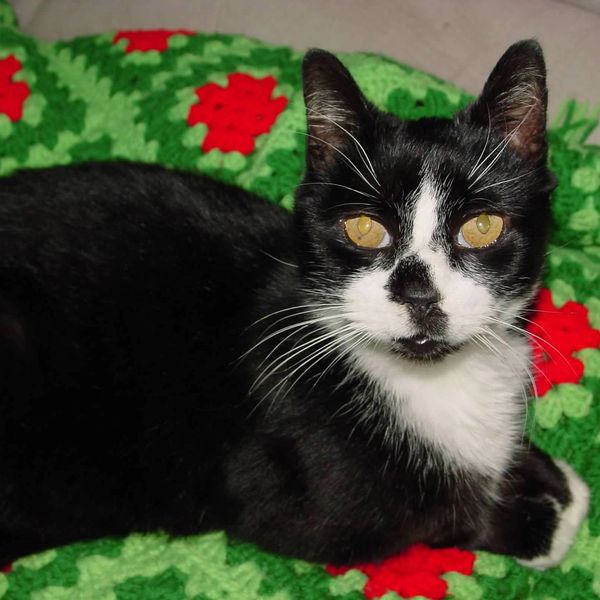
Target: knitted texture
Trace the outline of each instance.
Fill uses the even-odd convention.
[[[600,353],[598,349],[600,321],[600,148],[584,144],[597,120],[582,106],[570,100],[552,125],[549,134],[551,167],[561,182],[553,197],[554,230],[539,313],[529,328],[537,362],[535,380],[539,399],[533,401],[529,425],[532,439],[546,451],[571,463],[593,488],[591,511],[570,553],[560,567],[542,573],[521,567],[511,558],[448,549],[435,551],[419,545],[380,564],[341,570],[275,556],[216,532],[173,540],[159,534],[77,544],[21,559],[0,574],[0,598],[47,600],[80,598],[86,600],[127,599],[352,600],[409,597],[478,600],[600,598]],[[290,209],[294,190],[304,166],[305,122],[300,75],[301,53],[237,36],[198,34],[185,30],[126,31],[47,44],[21,34],[7,0],[0,0],[0,176],[22,167],[38,167],[91,160],[121,158],[163,164],[204,173],[252,191]],[[367,96],[380,107],[407,119],[429,116],[450,116],[471,98],[457,87],[382,57],[363,54],[341,55]]]

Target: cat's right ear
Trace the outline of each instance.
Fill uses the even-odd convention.
[[[342,152],[353,143],[352,137],[358,138],[361,130],[368,122],[370,118],[369,104],[345,66],[332,54],[323,50],[313,49],[306,54],[303,63],[303,80],[308,129],[307,150],[309,164],[316,169],[327,168],[337,161],[343,159]]]
[[[471,119],[504,138],[509,146],[524,158],[533,163],[545,161],[546,153],[546,113],[547,103],[546,72],[543,53],[536,40],[523,40],[512,45],[499,60],[489,77],[479,98],[467,111]]]

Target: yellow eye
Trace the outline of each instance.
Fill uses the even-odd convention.
[[[503,231],[504,223],[502,217],[485,213],[482,213],[464,223],[460,229],[457,240],[460,246],[471,248],[484,248],[491,245],[497,241]]]
[[[350,241],[361,248],[375,249],[385,247],[391,244],[391,238],[385,227],[377,221],[366,215],[359,215],[361,216],[349,218],[344,220],[344,226],[346,234]]]

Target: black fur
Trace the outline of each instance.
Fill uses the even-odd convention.
[[[343,205],[357,201],[352,192],[327,185],[300,186],[294,216],[245,192],[196,175],[128,163],[94,164],[22,172],[0,181],[0,563],[53,546],[90,538],[162,530],[177,536],[218,528],[274,551],[313,560],[343,563],[379,559],[416,542],[487,549],[528,558],[548,551],[557,516],[540,498],[549,493],[566,506],[570,500],[564,477],[551,460],[535,449],[515,448],[513,465],[497,495],[488,493],[496,484],[490,477],[446,468],[427,443],[402,438],[398,446],[390,446],[376,417],[364,423],[346,406],[363,382],[349,376],[344,361],[316,365],[290,387],[271,389],[277,382],[273,377],[250,389],[274,352],[282,354],[319,327],[307,323],[302,330],[264,340],[283,309],[307,303],[373,261],[374,255],[349,244],[338,222],[350,213],[368,211],[399,233],[391,246],[396,253],[409,238],[401,215],[411,214],[410,194],[418,187],[424,159],[437,174],[453,174],[444,226],[439,234],[457,268],[498,278],[503,295],[519,297],[533,289],[539,280],[548,228],[551,176],[545,168],[545,142],[538,139],[539,119],[482,179],[481,186],[530,173],[493,189],[485,202],[467,191],[466,171],[475,163],[488,133],[495,144],[506,138],[481,107],[495,103],[487,94],[510,94],[510,77],[501,63],[479,102],[451,121],[431,119],[406,124],[376,110],[362,95],[343,66],[331,55],[315,50],[304,61],[310,137],[305,184],[339,182],[369,193],[368,187],[331,147],[343,147],[358,165],[361,158],[344,133],[319,116],[333,105],[344,108],[346,130],[360,138],[381,180],[383,193],[366,209],[352,211]],[[509,215],[510,230],[494,247],[477,253],[455,247],[453,240],[465,215],[485,209]],[[399,272],[389,286],[399,302],[429,293],[428,308],[415,308],[430,335],[444,335],[444,315],[426,320],[436,299],[426,272],[413,263],[409,280]],[[540,49],[531,41],[513,49],[507,62],[515,74],[523,63],[544,73]],[[392,250],[375,253],[383,265],[394,264]],[[384,409],[375,414],[387,423]],[[446,346],[440,356],[457,350]]]

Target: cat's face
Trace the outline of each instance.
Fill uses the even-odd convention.
[[[546,109],[545,70],[541,51],[535,42],[522,42],[509,48],[493,71],[479,100],[451,120],[433,119],[405,122],[377,110],[366,100],[345,68],[332,55],[319,51],[309,53],[303,65],[308,122],[307,173],[297,195],[296,218],[304,260],[302,268],[313,297],[337,310],[338,318],[327,321],[351,344],[372,344],[413,360],[437,360],[470,342],[485,344],[498,330],[510,330],[532,299],[539,283],[549,225],[549,195],[554,182],[546,167],[545,113]]]

